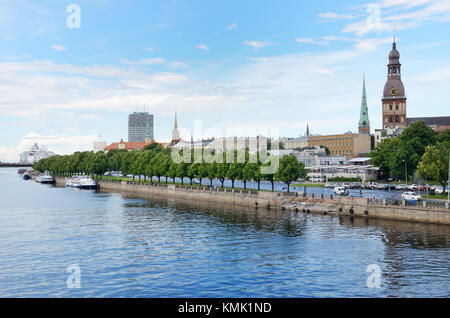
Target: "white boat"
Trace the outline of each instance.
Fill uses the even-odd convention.
[[[36,178],[36,182],[44,184],[51,184],[55,183],[55,182],[54,178],[50,175],[41,175]]]
[[[348,190],[344,187],[343,186],[339,186],[334,188],[333,192],[337,195],[347,196],[349,194]]]
[[[72,187],[82,189],[96,189],[97,186],[96,183],[91,177],[87,176],[73,176],[73,177],[67,180],[66,183],[66,187]]]

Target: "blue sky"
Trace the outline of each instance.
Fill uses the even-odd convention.
[[[195,120],[201,120],[204,129],[216,129],[201,132],[195,137],[226,134],[226,129],[235,128],[244,129],[242,134],[249,135],[256,129],[278,129],[281,136],[298,136],[304,133],[308,122],[312,133],[338,133],[357,130],[363,76],[365,72],[372,131],[381,126],[381,96],[386,76],[387,58],[395,32],[403,66],[403,79],[408,97],[407,110],[409,117],[449,115],[450,85],[450,0],[299,1],[218,1],[113,1],[107,0],[51,1],[1,0],[0,5],[0,37],[3,44],[0,51],[0,161],[18,160],[18,154],[36,141],[59,154],[91,149],[93,141],[100,138],[112,142],[127,138],[127,113],[144,107],[155,115],[155,137],[160,142],[170,139],[174,111],[178,112],[179,126],[192,130]],[[68,28],[66,21],[70,14],[66,9],[71,4],[77,4],[81,10],[81,28]]]

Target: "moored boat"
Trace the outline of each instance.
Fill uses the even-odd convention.
[[[44,184],[51,184],[55,183],[55,179],[50,175],[41,175],[36,178],[36,182]]]
[[[72,187],[82,189],[96,189],[97,187],[96,183],[91,177],[87,176],[73,176],[73,177],[67,180],[66,183],[66,187]]]

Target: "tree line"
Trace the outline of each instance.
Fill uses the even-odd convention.
[[[412,124],[403,131],[401,135],[383,140],[371,153],[372,163],[379,167],[385,176],[389,176],[398,179],[405,180],[405,173],[409,180],[415,175],[424,180],[429,180],[438,181],[444,188],[448,178],[449,164],[450,140],[450,130],[447,130],[438,135],[429,127],[428,127],[423,120]]]
[[[172,148],[163,148],[157,143],[149,145],[141,151],[111,150],[106,153],[102,152],[77,152],[71,155],[59,155],[41,160],[33,165],[34,170],[41,172],[48,171],[57,176],[71,176],[77,174],[86,174],[101,179],[106,172],[120,171],[124,176],[132,174],[134,182],[136,177],[140,183],[142,178],[147,182],[153,183],[153,177],[157,178],[157,182],[161,184],[161,178],[171,178],[175,184],[175,178],[180,178],[184,185],[184,178],[188,178],[191,186],[194,178],[200,180],[200,185],[204,179],[209,179],[211,187],[214,179],[219,180],[223,188],[225,180],[230,180],[234,189],[236,179],[242,181],[246,190],[248,181],[256,182],[259,190],[262,181],[270,181],[274,192],[274,181],[284,182],[287,186],[288,191],[291,183],[301,177],[304,178],[306,174],[305,166],[293,156],[289,155],[279,158],[279,164],[276,172],[269,174],[261,174],[261,167],[269,165],[274,156],[268,160],[262,161],[259,152],[251,155],[247,148],[242,155],[236,150],[231,154],[232,162],[228,163],[226,159],[227,153],[223,152],[223,161],[208,163],[201,159],[196,161],[195,153],[192,149],[189,162],[174,163],[171,154]],[[245,158],[242,163],[237,159],[240,154]]]

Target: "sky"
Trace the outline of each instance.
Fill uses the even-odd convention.
[[[381,99],[387,72],[388,55],[395,35],[402,65],[402,78],[406,89],[408,117],[450,115],[450,0],[381,0],[361,1],[245,0],[168,0],[164,1],[60,0],[0,0],[0,161],[18,161],[20,153],[36,142],[59,154],[68,154],[75,151],[92,150],[92,141],[103,140],[109,143],[127,139],[127,117],[130,112],[147,110],[154,115],[154,134],[157,141],[169,141],[176,111],[183,138],[188,138],[196,123],[201,122],[202,129],[192,132],[194,139],[210,136],[220,137],[231,132],[243,136],[261,134],[266,131],[268,136],[295,137],[303,135],[308,123],[311,134],[327,134],[357,131],[361,101],[363,73],[366,79],[368,105],[372,131],[381,127]]]

